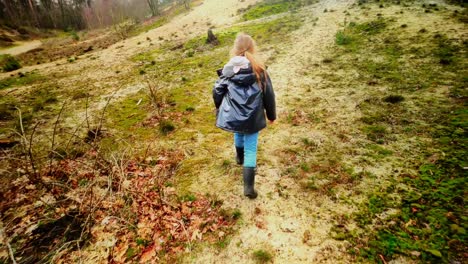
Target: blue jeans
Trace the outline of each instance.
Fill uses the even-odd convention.
[[[244,148],[244,167],[251,167],[255,168],[256,166],[257,153],[258,137],[259,133],[257,132],[252,134],[248,134],[234,133],[234,138],[235,146],[239,148]]]

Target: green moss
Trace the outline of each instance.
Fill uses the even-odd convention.
[[[242,16],[244,20],[252,20],[267,16],[268,16],[289,11],[290,5],[288,2],[284,1],[280,3],[263,3],[252,7],[245,12]]]
[[[383,143],[384,141],[384,139],[387,133],[387,128],[381,125],[368,125],[370,126],[365,126],[363,129],[364,133],[368,136],[366,137],[371,140],[379,143]]]
[[[370,144],[367,148],[373,152],[370,154],[369,155],[379,160],[384,158],[393,154],[393,151],[387,149],[380,145],[374,144]]]
[[[342,31],[338,31],[335,36],[335,43],[338,45],[347,45],[351,43],[353,39],[352,38],[352,37],[348,35],[344,32]]]
[[[19,76],[10,77],[0,80],[0,90],[2,89],[11,88],[16,86],[20,86],[29,85],[36,82],[40,80],[43,81],[45,78],[39,74],[34,72],[31,73],[21,74],[17,75]]]
[[[356,72],[360,79],[346,79],[347,87],[363,83],[363,76],[368,86],[362,88],[370,96],[357,106],[363,115],[361,119],[366,125],[360,127],[367,138],[377,143],[366,145],[367,155],[379,161],[394,154],[396,159],[404,152],[405,169],[410,164],[408,171],[389,170],[386,175],[380,175],[377,189],[366,190],[366,200],[352,217],[365,236],[356,234],[345,238],[355,246],[352,252],[358,256],[358,262],[381,262],[381,256],[388,261],[400,255],[413,256],[420,254],[418,261],[425,263],[447,263],[463,259],[466,241],[466,223],[465,208],[466,172],[462,169],[467,166],[466,149],[467,110],[462,87],[466,86],[466,71],[462,60],[467,49],[459,41],[440,34],[434,36],[422,35],[409,35],[395,22],[379,19],[359,24],[353,23],[341,30],[353,40],[348,44],[334,47],[336,61],[330,67],[340,64],[340,70]],[[441,87],[450,87],[450,96],[435,96]],[[336,239],[344,239],[343,232],[336,232]],[[339,86],[341,81],[328,80]],[[379,87],[387,87],[388,91],[381,91]],[[391,25],[395,32],[388,32]],[[403,100],[410,102],[402,105]]]
[[[130,134],[133,134],[138,127],[135,126],[140,123],[147,117],[148,113],[147,105],[143,104],[137,104],[140,100],[147,96],[143,93],[139,93],[123,100],[114,102],[110,104],[107,111],[108,117],[112,122],[109,124],[111,128]]]
[[[246,21],[248,20],[252,20],[277,14],[282,13],[289,11],[293,11],[301,7],[315,3],[315,1],[311,0],[266,0],[255,5],[251,6],[246,9],[239,10],[239,12],[243,12],[242,18]]]
[[[362,33],[370,35],[374,35],[382,32],[387,26],[387,22],[383,19],[379,18],[379,19],[359,24],[350,24],[350,26],[355,32]]]
[[[272,261],[273,259],[273,255],[269,252],[265,250],[261,249],[257,250],[255,250],[252,254],[254,259],[256,262],[257,263],[268,263]]]
[[[21,66],[18,60],[14,57],[8,54],[4,54],[6,55],[0,55],[0,67],[3,71],[7,72],[16,70],[20,68],[21,68]]]

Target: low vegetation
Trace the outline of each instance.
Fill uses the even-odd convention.
[[[262,263],[260,264],[267,263],[271,263],[273,260],[273,255],[267,251],[260,249],[261,250],[256,250],[252,253],[253,257],[257,264],[258,263]]]
[[[361,114],[361,130],[368,140],[377,143],[368,147],[373,154],[371,160],[362,160],[370,166],[385,157],[404,161],[405,169],[385,177],[387,182],[372,190],[364,190],[368,201],[359,204],[359,210],[348,220],[356,223],[360,229],[350,232],[334,231],[340,238],[350,240],[355,246],[349,250],[360,259],[378,263],[403,255],[426,262],[450,262],[463,259],[466,248],[465,216],[463,212],[466,183],[464,168],[468,165],[463,153],[467,143],[465,133],[467,128],[466,93],[459,88],[466,84],[464,62],[467,46],[460,38],[420,29],[405,34],[404,29],[414,25],[398,26],[399,15],[387,18],[383,16],[367,22],[351,22],[336,34],[337,47],[333,49],[335,59],[330,69],[355,70],[366,84],[365,91],[354,89],[356,93],[364,94],[365,100],[358,104]],[[445,86],[449,89],[447,95],[439,93]],[[415,135],[418,143],[410,143]],[[412,149],[405,152],[405,146]]]
[[[3,81],[4,90],[25,85],[26,78],[30,78],[31,91],[22,95],[20,103],[11,96],[3,97],[6,108],[2,109],[9,117],[5,124],[6,133],[16,140],[18,132],[22,137],[19,144],[7,153],[11,159],[5,165],[9,168],[17,166],[25,169],[17,175],[7,175],[11,178],[23,177],[25,182],[18,182],[15,188],[23,190],[29,198],[19,203],[2,204],[3,220],[7,224],[13,219],[17,219],[18,226],[28,227],[23,218],[14,214],[18,210],[28,212],[34,221],[40,221],[41,215],[47,215],[42,228],[35,230],[32,237],[25,236],[25,229],[15,230],[9,223],[5,228],[7,235],[13,238],[11,244],[17,257],[31,256],[31,261],[37,261],[41,259],[69,261],[79,256],[79,249],[90,249],[96,246],[93,241],[98,241],[111,234],[114,252],[106,257],[118,261],[142,261],[159,258],[168,259],[179,256],[196,248],[197,241],[207,241],[222,248],[226,246],[227,237],[233,230],[232,225],[242,216],[239,210],[223,210],[217,198],[189,192],[177,183],[182,180],[192,181],[197,172],[212,165],[192,159],[182,151],[184,145],[193,141],[193,134],[190,129],[196,124],[201,133],[212,133],[216,128],[206,118],[213,119],[211,106],[204,103],[208,96],[204,88],[211,87],[215,69],[220,68],[228,57],[228,50],[237,32],[245,31],[258,38],[263,45],[268,46],[287,39],[290,31],[298,28],[301,23],[296,17],[285,17],[264,23],[229,28],[222,32],[216,32],[220,40],[218,47],[206,43],[204,35],[188,41],[182,47],[174,49],[174,44],[170,43],[154,50],[134,57],[140,66],[132,72],[146,88],[123,99],[109,97],[105,106],[97,112],[87,108],[88,104],[97,97],[76,86],[73,92],[56,93],[57,89],[50,89],[48,80],[40,80],[40,75],[32,73],[22,77],[14,77]],[[63,104],[72,98],[78,109],[83,109],[84,120],[77,124],[71,124],[66,122],[71,115],[69,105]],[[35,208],[28,206],[41,196],[49,197],[47,201]],[[31,245],[42,245],[44,241],[56,241],[47,245],[47,251],[37,250]],[[184,215],[184,222],[173,222],[164,220],[180,214]],[[86,204],[76,198],[62,202],[62,197],[88,197]],[[6,193],[8,200],[14,200],[18,192],[13,191]],[[270,254],[258,254],[263,262],[271,260]],[[29,156],[20,166],[14,157]],[[25,189],[28,184],[38,184],[34,191]],[[204,148],[209,149],[213,142],[206,142]],[[275,37],[261,39],[267,33]],[[159,54],[171,54],[161,60]],[[19,109],[21,110],[21,124],[18,123]],[[51,226],[60,226],[56,231],[51,231]],[[226,170],[222,167],[212,167],[216,170]],[[154,233],[156,225],[162,229]],[[192,51],[190,56],[184,56],[188,51]],[[74,190],[64,187],[74,185]],[[155,222],[155,218],[166,222]],[[48,208],[61,208],[55,211]]]
[[[291,32],[304,26],[304,20],[294,11],[314,1],[268,0],[240,11],[244,21],[285,13],[270,19],[254,21],[214,31],[219,41],[217,45],[207,43],[205,34],[181,43],[169,40],[151,50],[134,55],[127,73],[116,69],[111,82],[94,86],[94,81],[75,80],[72,89],[59,82],[68,72],[43,77],[39,72],[20,73],[0,80],[1,192],[0,207],[2,228],[16,258],[28,263],[89,261],[138,262],[192,260],[192,253],[207,245],[219,252],[230,246],[232,236],[247,217],[239,208],[227,209],[217,196],[193,192],[189,186],[200,184],[200,175],[223,175],[228,183],[237,184],[240,168],[218,151],[232,140],[229,134],[220,132],[214,125],[214,116],[209,90],[219,68],[228,60],[228,52],[237,33],[242,31],[252,35],[269,57],[267,64],[271,65],[289,43]],[[305,81],[300,83],[303,94],[292,95],[284,86],[278,90],[281,97],[280,127],[295,137],[278,137],[280,143],[275,151],[281,178],[298,184],[298,193],[318,203],[330,203],[326,217],[329,227],[329,237],[345,248],[346,256],[354,262],[385,263],[401,257],[409,261],[439,263],[462,262],[467,251],[465,200],[466,194],[466,134],[468,115],[466,108],[466,43],[458,33],[441,28],[435,31],[430,23],[414,25],[400,12],[385,12],[387,7],[411,7],[424,15],[447,11],[436,10],[437,6],[415,6],[405,1],[388,1],[375,4],[359,1],[356,7],[367,15],[347,18],[330,42],[335,44],[313,62],[304,58],[304,79],[310,74],[319,81],[316,87]],[[256,263],[275,263],[279,253],[268,246],[260,245],[243,252]],[[295,185],[285,186],[278,182],[278,199],[287,199]],[[169,21],[157,19],[135,31],[139,33],[159,26]],[[332,108],[345,97],[353,105],[342,109]],[[69,55],[71,67],[88,58]],[[349,123],[340,124],[343,110],[353,118]],[[349,206],[350,211],[333,211],[333,205]],[[451,24],[460,23],[460,15],[448,18]],[[303,243],[311,242],[313,234],[304,233]],[[81,33],[70,33],[69,38],[86,39]],[[324,89],[325,98],[311,89]],[[260,152],[259,162],[268,163]],[[10,261],[2,254],[0,263]],[[119,93],[130,88],[136,92]],[[286,227],[284,232],[296,232]]]
[[[0,55],[0,67],[4,72],[8,72],[16,70],[20,68],[21,68],[21,66],[17,59],[14,57],[8,54],[6,55]]]
[[[310,5],[317,2],[314,0],[267,0],[255,5],[253,5],[245,9],[238,10],[238,13],[242,13],[243,20],[252,20],[277,14],[282,13],[289,11],[293,11],[307,5]]]

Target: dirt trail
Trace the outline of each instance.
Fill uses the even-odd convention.
[[[260,134],[260,154],[256,185],[260,195],[257,200],[251,201],[241,196],[242,189],[241,177],[234,179],[221,176],[215,180],[212,175],[201,175],[192,187],[192,191],[205,192],[210,189],[223,190],[219,195],[229,207],[240,208],[243,215],[243,221],[238,232],[232,239],[227,247],[219,252],[214,249],[206,249],[192,258],[191,262],[202,263],[249,263],[253,261],[251,255],[254,250],[263,249],[274,254],[275,263],[341,263],[348,262],[343,243],[332,239],[328,233],[332,224],[330,211],[336,212],[350,210],[340,207],[326,196],[313,197],[310,193],[304,192],[302,187],[293,179],[282,174],[279,153],[285,147],[306,137],[319,143],[325,140],[326,131],[295,127],[285,123],[287,114],[293,110],[290,101],[290,96],[304,96],[308,87],[314,87],[305,100],[316,97],[325,99],[329,96],[319,89],[320,79],[313,74],[319,70],[311,69],[310,78],[304,75],[304,61],[320,63],[328,46],[333,45],[335,34],[346,17],[343,12],[353,1],[343,1],[329,0],[321,2],[306,9],[301,16],[308,18],[303,27],[292,34],[292,47],[285,47],[281,51],[282,57],[269,68],[277,96],[278,113],[279,119],[277,123]],[[354,105],[338,98],[330,107],[336,109],[354,107]],[[232,151],[229,143],[225,146],[219,146],[230,149],[222,154],[225,159],[231,159]],[[319,18],[314,27],[313,20]],[[333,11],[324,13],[324,9]]]
[[[243,1],[233,0],[224,0],[222,4],[215,0],[205,0],[197,2],[190,12],[181,14],[171,19],[168,23],[134,37],[115,43],[106,49],[82,56],[71,64],[65,58],[52,62],[24,67],[16,71],[4,73],[0,73],[0,79],[9,77],[19,72],[29,72],[34,71],[44,76],[61,76],[56,83],[62,88],[73,88],[84,84],[91,94],[98,92],[101,98],[98,102],[91,104],[88,108],[92,111],[99,111],[105,106],[109,96],[113,94],[113,99],[127,96],[138,92],[143,86],[135,75],[129,75],[137,65],[131,60],[132,56],[155,49],[166,41],[170,41],[174,43],[182,42],[205,33],[209,27],[221,28],[232,25],[239,20],[237,10],[248,6],[257,2],[259,0],[247,0]],[[74,114],[65,121],[71,124],[80,123],[84,116],[85,110]],[[11,95],[24,93],[23,89],[18,89]],[[126,84],[122,86],[123,76],[127,76]],[[118,87],[118,93],[115,92]]]
[[[54,72],[62,72],[79,73],[78,79],[86,78],[92,80],[99,80],[107,77],[111,77],[115,76],[115,68],[118,67],[120,72],[128,70],[132,63],[128,59],[132,56],[155,48],[166,40],[176,41],[182,41],[199,35],[205,33],[209,27],[221,27],[233,24],[238,19],[237,12],[238,8],[244,8],[259,1],[257,0],[247,0],[243,1],[233,0],[223,0],[222,4],[214,0],[206,0],[199,3],[189,12],[178,15],[162,26],[148,31],[137,36],[118,42],[106,49],[93,53],[94,60],[87,59],[79,60],[72,64],[68,63],[65,58],[57,61],[25,67],[17,71],[27,72],[37,70],[44,74],[50,74]],[[0,78],[4,78],[15,72],[0,73]],[[77,80],[72,78],[70,84]]]
[[[9,54],[15,56],[21,54],[39,47],[43,44],[42,43],[40,40],[33,40],[35,41],[23,42],[16,42],[16,46],[4,49],[0,49],[0,55],[3,54]]]

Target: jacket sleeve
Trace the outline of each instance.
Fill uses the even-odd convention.
[[[227,90],[228,82],[226,78],[222,76],[215,82],[212,93],[213,93],[213,98],[216,109],[218,109],[220,106],[222,102],[224,96]]]
[[[264,98],[264,106],[268,120],[272,121],[276,120],[276,107],[275,96],[273,88],[269,74],[267,74],[265,82]]]

